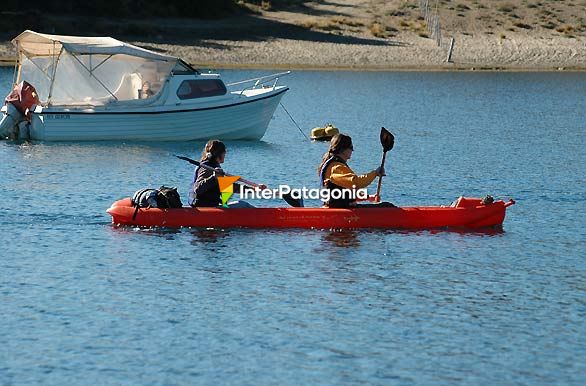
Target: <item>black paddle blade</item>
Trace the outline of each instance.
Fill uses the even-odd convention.
[[[298,199],[293,198],[291,194],[284,194],[282,197],[282,199],[286,201],[290,206],[295,207],[304,207],[304,203],[302,198]]]
[[[389,151],[393,148],[394,144],[394,137],[392,133],[388,131],[385,127],[381,127],[380,139],[381,143],[384,152],[388,152]]]

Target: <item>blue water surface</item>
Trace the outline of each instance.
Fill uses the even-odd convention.
[[[461,195],[515,198],[518,204],[509,208],[502,232],[373,231],[141,229],[113,227],[105,211],[114,200],[131,195],[136,189],[166,185],[179,187],[185,200],[193,168],[172,155],[198,156],[205,141],[170,143],[96,142],[92,143],[0,142],[0,246],[0,385],[60,384],[138,385],[213,384],[426,385],[433,384],[582,385],[586,379],[585,216],[586,73],[499,73],[329,72],[299,71],[280,81],[291,87],[282,102],[307,135],[312,127],[332,122],[354,138],[355,148],[351,166],[358,172],[370,171],[380,163],[379,129],[384,125],[396,135],[396,146],[387,156],[387,176],[383,181],[383,198],[400,205],[447,205]],[[227,171],[268,185],[317,186],[316,168],[327,145],[307,141],[280,107],[261,142],[228,142]],[[263,75],[267,71],[221,71],[227,82]],[[0,96],[10,91],[11,69],[0,69]],[[285,205],[278,202],[254,202],[258,206]]]

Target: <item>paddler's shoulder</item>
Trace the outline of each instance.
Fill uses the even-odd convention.
[[[330,171],[333,173],[343,173],[347,172],[351,170],[349,166],[343,162],[339,161],[333,161],[329,166]]]

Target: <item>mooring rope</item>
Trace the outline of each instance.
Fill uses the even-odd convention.
[[[306,135],[301,128],[297,123],[295,120],[287,110],[282,103],[283,102],[279,102],[281,106],[287,114],[292,121],[297,127],[298,129],[307,140],[310,141],[310,140]]]

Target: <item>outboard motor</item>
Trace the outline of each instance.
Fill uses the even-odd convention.
[[[23,139],[28,139],[28,127],[30,122],[33,106],[40,104],[37,93],[34,87],[24,80],[19,84],[15,85],[12,91],[5,99],[5,105],[2,109],[3,116],[0,122],[0,138]]]
[[[18,124],[25,119],[23,114],[19,112],[17,108],[14,105],[7,103],[1,110],[3,114],[0,123],[0,138],[11,138],[15,137],[16,132],[18,129]]]

